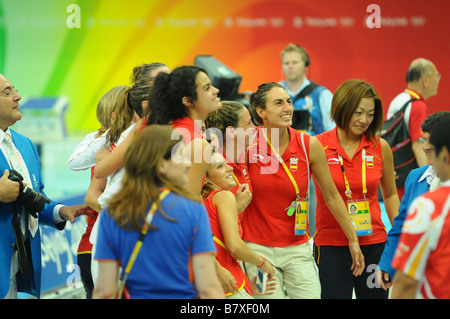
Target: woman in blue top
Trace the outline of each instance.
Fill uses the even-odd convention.
[[[125,287],[129,298],[223,298],[224,293],[217,276],[214,261],[215,248],[212,239],[208,215],[198,197],[183,187],[187,182],[187,170],[191,167],[191,163],[185,159],[185,147],[182,141],[171,139],[173,128],[163,125],[151,125],[140,132],[127,150],[124,160],[125,173],[122,188],[114,198],[110,200],[107,210],[101,213],[95,258],[99,261],[99,275],[95,287],[93,298],[115,298],[117,291],[117,280],[121,265],[124,269],[129,261],[152,203],[156,203],[157,208],[141,249],[128,276]],[[161,195],[165,189],[170,191],[163,199]]]

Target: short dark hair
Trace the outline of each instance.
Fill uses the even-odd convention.
[[[330,114],[337,127],[348,131],[350,119],[361,102],[362,98],[372,98],[375,104],[374,117],[372,122],[365,133],[368,139],[372,139],[381,132],[383,121],[383,112],[381,99],[374,87],[370,84],[362,80],[356,79],[351,79],[344,82],[338,87],[333,96]]]
[[[441,111],[429,115],[424,121],[421,125],[422,132],[425,132],[430,133],[432,129],[436,123],[440,119],[444,116],[449,116],[450,112],[446,111]]]
[[[435,124],[430,133],[430,142],[434,149],[436,156],[440,153],[443,147],[446,147],[450,152],[450,137],[449,139],[450,131],[450,112],[446,112]]]

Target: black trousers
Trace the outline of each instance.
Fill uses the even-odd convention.
[[[376,269],[384,248],[384,243],[368,245],[360,246],[364,256],[365,268],[362,274],[356,278],[351,272],[352,259],[348,246],[320,246],[314,245],[314,256],[319,272],[319,277],[321,285],[321,299],[352,299],[353,288],[357,299],[388,299],[388,292],[381,288],[376,281]]]
[[[94,285],[91,273],[91,254],[81,254],[77,255],[77,261],[78,265],[80,268],[80,273],[82,282],[84,286],[84,288],[86,292],[86,299],[91,299],[94,286]]]

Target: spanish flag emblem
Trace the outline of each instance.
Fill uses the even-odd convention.
[[[298,160],[300,160],[296,157],[291,157],[290,160],[290,170],[292,171],[296,171],[298,166]]]

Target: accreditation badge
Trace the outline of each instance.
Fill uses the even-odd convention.
[[[372,234],[372,228],[370,211],[369,206],[369,200],[352,200],[347,202],[347,206],[350,218],[354,227],[355,231],[358,236],[368,235]]]
[[[306,199],[299,199],[296,201],[295,220],[295,235],[305,235],[306,233],[307,224],[308,210],[308,200]]]

